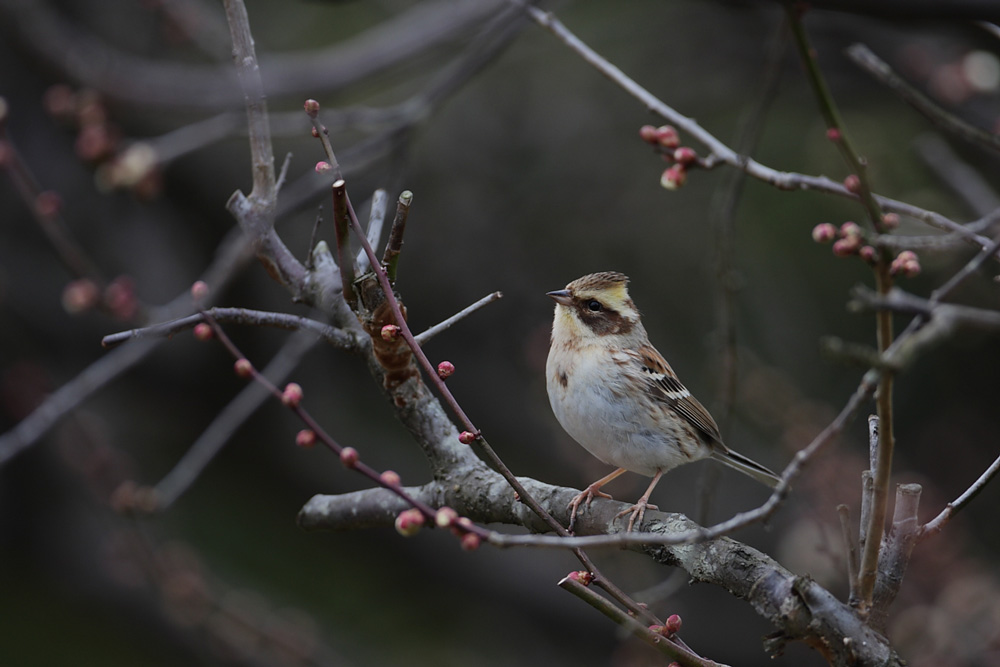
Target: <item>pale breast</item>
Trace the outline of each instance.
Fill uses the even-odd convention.
[[[654,404],[637,395],[621,365],[612,362],[601,363],[597,354],[562,354],[554,347],[550,353],[547,365],[547,388],[553,413],[566,431],[593,455],[603,462],[649,476],[710,455],[710,448],[687,421],[673,415],[668,406]]]

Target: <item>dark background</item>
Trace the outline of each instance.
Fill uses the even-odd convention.
[[[397,283],[418,332],[496,289],[505,297],[427,344],[429,358],[456,364],[450,387],[514,473],[577,488],[607,472],[563,433],[548,410],[543,374],[552,304],[543,294],[593,270],[625,271],[653,341],[696,395],[715,412],[732,446],[777,470],[830,421],[857,385],[863,369],[819,353],[823,335],[872,345],[874,320],[845,310],[849,288],[872,279],[861,260],[836,258],[809,236],[815,223],[860,220],[863,210],[849,201],[811,192],[785,192],[747,181],[733,218],[733,306],[740,361],[732,418],[723,419],[718,234],[709,212],[731,172],[696,170],[676,193],[657,185],[664,163],[637,137],[640,125],[661,122],[538,26],[527,22],[504,50],[420,120],[395,134],[368,121],[331,129],[353,200],[362,203],[377,186],[415,194]],[[428,530],[409,540],[388,529],[343,533],[305,533],[294,524],[297,511],[312,495],[365,488],[326,451],[295,448],[296,421],[273,401],[259,409],[170,511],[137,521],[111,511],[111,494],[125,479],[155,485],[242,386],[224,349],[179,335],[88,400],[37,444],[0,470],[0,665],[345,664],[657,664],[655,655],[554,585],[578,564],[570,554],[526,550],[462,552],[452,537]],[[86,95],[87,59],[59,60],[74,45],[37,30],[38,15],[57,18],[70,31],[151,63],[227,64],[229,46],[221,4],[180,3],[203,13],[192,32],[181,29],[158,3],[1,1],[0,92],[8,104],[7,133],[45,190],[58,191],[69,231],[107,276],[130,275],[144,304],[161,305],[189,289],[234,224],[224,204],[235,189],[251,190],[248,144],[239,131],[172,160],[146,190],[105,192],[94,183],[99,164],[80,158],[80,124],[48,113],[45,99],[56,83]],[[878,191],[966,222],[983,213],[940,179],[953,158],[925,160],[919,146],[938,130],[847,61],[842,49],[861,40],[944,106],[986,129],[995,130],[998,90],[970,88],[963,66],[970,51],[997,52],[997,39],[970,22],[882,20],[816,10],[805,20],[822,66]],[[776,3],[566,2],[556,13],[583,40],[660,98],[729,143],[767,76],[767,52],[784,16]],[[50,393],[102,356],[101,336],[137,325],[98,311],[69,315],[60,302],[71,279],[7,178],[0,180],[0,430],[7,431]],[[897,481],[924,484],[922,519],[929,519],[970,484],[997,455],[996,337],[965,331],[907,368],[897,384]],[[1000,665],[1000,543],[992,514],[998,491],[990,486],[942,535],[918,548],[889,626],[891,638],[912,664]],[[847,502],[857,515],[860,472],[867,462],[866,425],[861,418],[809,468],[773,522],[735,535],[844,596],[846,585],[835,505]],[[644,591],[668,580],[672,594],[640,593],[659,614],[680,613],[686,641],[703,655],[728,664],[822,664],[817,655],[798,645],[773,662],[760,647],[771,627],[742,602],[632,554],[601,551],[596,560],[626,591]],[[293,153],[282,204],[291,204],[323,155],[300,108],[305,97],[316,97],[325,109],[391,106],[424,89],[481,37],[478,24],[451,39],[346,88],[319,84],[330,63],[302,68],[303,89],[271,96],[277,162]],[[306,391],[306,406],[341,443],[356,447],[374,468],[397,470],[408,485],[427,480],[426,464],[359,362],[345,353],[317,347],[293,375]],[[268,90],[269,56],[326,49],[415,9],[410,2],[257,2],[247,6]],[[753,156],[773,168],[842,179],[847,171],[832,147],[786,32],[786,50]],[[229,110],[241,115],[239,98],[208,110],[196,100],[144,101],[126,74],[98,96],[122,147]],[[215,303],[306,314],[256,263],[249,263]],[[662,508],[697,515],[700,483],[711,463],[669,473],[652,499]],[[762,488],[724,470],[708,520],[720,520],[765,500]],[[921,255],[924,274],[901,285],[924,296],[972,257],[970,249]],[[277,223],[282,238],[301,258],[323,194],[306,196]],[[283,331],[227,329],[253,362],[262,367],[288,337]],[[990,265],[956,295],[961,302],[997,307]],[[944,138],[988,183],[998,173],[995,155]],[[608,489],[619,499],[637,498],[647,481],[629,474]],[[906,218],[899,233],[930,233]]]

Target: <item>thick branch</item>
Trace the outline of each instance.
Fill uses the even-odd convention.
[[[756,611],[775,625],[785,640],[804,640],[827,651],[835,664],[888,665],[901,664],[884,637],[864,625],[847,605],[843,604],[817,584],[794,576],[765,554],[729,538],[720,538],[696,544],[656,546],[634,544],[631,549],[650,555],[659,563],[683,568],[696,581],[718,585],[751,604]],[[527,526],[532,530],[548,529],[529,509],[519,502],[504,479],[477,460],[469,460],[425,486],[407,489],[414,496],[434,506],[448,505],[478,523],[501,523]],[[342,529],[391,525],[396,515],[408,505],[385,489],[374,489],[337,496],[314,496],[300,512],[299,523],[304,527]],[[601,499],[576,519],[580,534],[591,535],[624,530],[616,515],[629,504]],[[567,502],[577,493],[573,489],[551,486],[526,477],[518,480],[557,520],[568,521]],[[654,536],[697,533],[701,528],[682,515],[648,511],[646,526]]]

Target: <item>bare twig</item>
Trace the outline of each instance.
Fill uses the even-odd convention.
[[[217,308],[143,328],[135,329],[108,335],[102,341],[102,345],[107,348],[117,347],[128,340],[166,338],[185,330],[190,329],[201,322],[207,321],[206,315],[217,321],[247,326],[261,326],[292,330],[301,330],[310,331],[336,347],[353,351],[357,351],[363,348],[367,339],[359,336],[356,332],[343,330],[318,321],[296,315],[240,308]]]
[[[850,512],[848,506],[844,504],[839,504],[837,509],[845,552],[845,557],[849,587],[849,604],[856,605],[857,595],[858,546],[850,519]]]
[[[350,226],[348,210],[348,201],[345,181],[341,178],[332,184],[333,206],[333,217],[335,225],[337,248],[337,263],[340,273],[344,298],[353,309],[358,305],[353,285],[357,273],[350,246]]]
[[[470,315],[482,307],[502,298],[503,294],[498,291],[490,294],[482,298],[448,318],[422,332],[414,337],[415,341],[420,345],[424,344],[433,337],[447,329],[462,319]]]
[[[978,146],[983,146],[1000,152],[1000,136],[974,126],[942,108],[903,79],[884,61],[877,56],[864,44],[857,43],[847,48],[846,53],[849,58],[932,122],[950,133]]]
[[[922,526],[917,537],[918,542],[941,532],[954,515],[963,508],[983,490],[986,486],[1000,471],[1000,457],[998,457],[969,488],[953,501],[947,504],[945,508],[933,519]]]
[[[408,214],[413,198],[413,193],[408,190],[401,193],[397,201],[396,213],[391,228],[390,235],[383,254],[382,263],[388,274],[390,284],[394,284],[397,276],[398,263],[403,241]]]
[[[388,195],[385,189],[380,188],[375,191],[372,196],[367,229],[367,235],[368,243],[374,247],[378,246],[386,214]],[[363,250],[359,250],[357,254],[356,261],[360,273],[365,273],[368,269],[370,265],[368,257]]]
[[[559,581],[560,587],[576,596],[606,616],[632,634],[648,643],[677,664],[692,667],[708,667],[720,664],[702,658],[683,648],[665,636],[655,633],[626,612],[618,608],[605,598],[595,592],[575,578],[568,576]]]

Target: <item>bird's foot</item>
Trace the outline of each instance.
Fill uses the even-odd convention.
[[[636,504],[616,515],[616,519],[627,514],[631,514],[628,524],[626,532],[632,532],[634,525],[637,523],[641,525],[644,512],[648,509],[658,510],[657,505],[649,504],[645,498],[640,498]]]
[[[573,533],[574,529],[576,516],[580,505],[582,504],[586,507],[589,507],[594,498],[601,498],[612,499],[611,495],[601,492],[599,483],[595,483],[590,485],[579,494],[572,499],[568,506],[571,511],[570,519],[568,527],[568,532]]]

